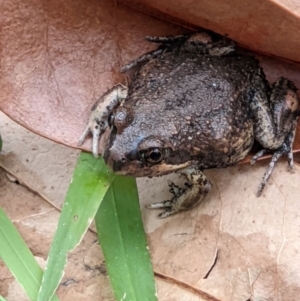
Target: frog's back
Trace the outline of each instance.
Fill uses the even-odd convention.
[[[141,68],[138,74],[133,81],[128,100],[131,106],[137,110],[136,115],[141,114],[140,109],[150,108],[147,115],[156,114],[157,119],[172,121],[178,130],[173,136],[173,141],[177,147],[184,149],[201,161],[204,168],[231,165],[242,159],[251,149],[254,139],[252,122],[249,116],[249,110],[247,102],[251,88],[251,77],[260,70],[257,62],[253,57],[241,56],[209,57],[191,53],[168,53],[150,62]]]

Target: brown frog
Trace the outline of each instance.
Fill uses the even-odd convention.
[[[153,204],[149,208],[165,208],[159,217],[165,217],[180,211],[188,209],[200,202],[211,189],[211,184],[202,171],[206,169],[226,167],[234,164],[241,160],[250,152],[255,139],[264,148],[253,157],[251,164],[255,163],[258,158],[269,152],[273,153],[271,162],[263,178],[258,191],[260,195],[273,170],[275,163],[283,154],[287,155],[289,167],[293,168],[292,146],[299,114],[299,101],[294,84],[288,79],[280,78],[270,87],[259,64],[255,58],[237,53],[233,42],[226,38],[204,32],[170,37],[146,37],[149,41],[159,43],[159,47],[125,66],[122,70],[136,69],[129,87],[120,84],[107,91],[93,106],[88,125],[79,141],[80,145],[90,131],[93,136],[93,154],[97,158],[99,138],[101,152],[106,162],[116,173],[138,177],[164,175],[176,171],[187,179],[185,187],[179,187],[173,183],[169,184],[173,199]]]

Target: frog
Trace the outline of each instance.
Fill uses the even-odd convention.
[[[240,162],[249,154],[255,141],[260,144],[261,150],[252,157],[250,162],[253,166],[258,159],[268,153],[272,153],[271,160],[259,186],[257,196],[261,195],[279,158],[286,154],[289,168],[294,169],[292,148],[299,116],[299,99],[296,86],[291,80],[281,77],[270,85],[259,62],[254,56],[238,52],[235,42],[226,37],[206,32],[198,32],[172,36],[146,36],[147,41],[158,44],[157,48],[137,58],[123,67],[120,72],[130,73],[130,82],[126,85],[120,83],[107,90],[93,105],[87,125],[78,143],[83,143],[90,132],[92,136],[92,151],[95,158],[100,153],[109,167],[118,174],[136,177],[146,177],[161,176],[175,172],[186,179],[183,188],[170,181],[169,188],[173,198],[149,205],[148,208],[164,210],[157,217],[163,218],[191,208],[202,202],[211,189],[211,183],[204,173],[206,169],[228,167]]]

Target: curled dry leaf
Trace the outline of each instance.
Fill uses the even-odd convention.
[[[0,81],[0,109],[16,121],[32,131],[57,142],[76,148],[78,139],[85,127],[90,108],[97,98],[113,85],[127,80],[117,71],[127,62],[156,47],[143,39],[144,35],[162,35],[179,34],[188,30],[139,13],[115,1],[75,1],[68,0],[63,3],[57,0],[49,1],[26,0],[21,2],[4,0],[2,4],[0,22],[2,47],[1,52]],[[289,77],[300,88],[300,65],[258,55],[270,81],[274,81],[278,75]],[[214,1],[210,3],[212,19],[203,23],[193,23],[195,19],[185,20],[197,25],[215,24],[222,20],[216,12],[221,13],[218,9],[220,1]],[[295,39],[294,35],[298,34],[298,30],[291,30],[285,36],[287,43],[276,43],[276,48],[285,50],[298,48],[285,46],[293,42],[298,44],[300,39]],[[233,34],[235,30],[241,33],[239,26],[234,26],[229,35],[248,46],[244,40]],[[86,150],[90,149],[91,141],[89,140],[81,147]],[[295,148],[300,149],[300,134],[296,138]],[[271,33],[264,28],[263,41]],[[247,25],[247,33],[256,24],[253,16],[251,28]],[[235,20],[237,25],[242,19],[231,19],[231,24]],[[209,27],[223,33],[229,33],[214,27]],[[270,11],[278,13],[277,5]],[[170,11],[175,10],[175,4],[170,6]],[[247,36],[247,41],[257,41]],[[291,25],[291,29],[295,22],[284,22]],[[227,6],[227,10],[231,10],[234,5]],[[272,18],[274,23],[278,18]],[[267,7],[265,3],[261,8]],[[192,12],[188,9],[183,11]]]
[[[205,294],[211,296],[213,300],[231,301],[240,300],[297,300],[300,292],[300,271],[297,264],[300,260],[300,243],[299,239],[300,219],[299,195],[300,169],[297,165],[293,173],[288,171],[286,162],[281,161],[276,168],[262,196],[257,199],[256,194],[258,185],[267,165],[260,163],[254,167],[247,165],[240,165],[221,170],[210,170],[205,172],[213,185],[213,189],[199,206],[189,211],[161,220],[156,218],[158,211],[143,210],[144,225],[149,238],[150,248],[155,271],[176,279],[175,285],[171,285],[160,279],[158,293],[160,301],[178,300],[208,300]],[[168,198],[164,193],[150,192],[159,190],[166,191],[166,182],[161,179],[145,179],[141,186],[141,199],[144,204]],[[193,297],[185,297],[185,291],[178,285],[177,280],[187,284],[198,290],[199,294],[192,293]],[[189,290],[186,294],[191,295]]]
[[[300,24],[300,5],[298,1],[282,0],[267,0],[263,1],[257,0],[222,0],[202,1],[192,0],[188,1],[174,0],[163,1],[159,0],[121,0],[130,6],[143,12],[148,12],[155,16],[191,26],[198,26],[209,29],[223,35],[227,35],[232,39],[241,44],[253,50],[271,54],[294,61],[300,62],[300,55],[298,50],[300,46],[300,34],[298,29]]]

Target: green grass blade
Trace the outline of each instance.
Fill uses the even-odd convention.
[[[6,301],[6,299],[4,299],[0,294],[0,301]]]
[[[127,177],[116,176],[105,197],[96,215],[96,223],[99,240],[104,254],[111,283],[117,300],[128,301],[156,301],[157,299],[153,272],[142,222],[135,179]]]
[[[67,257],[67,253],[73,250],[80,242],[84,234],[87,230],[96,213],[103,198],[108,189],[110,184],[114,177],[114,174],[108,170],[102,158],[96,159],[90,154],[81,152],[80,156],[71,181],[60,217],[57,230],[52,243],[48,258],[47,268],[45,271],[40,292],[38,296],[38,301],[47,301],[51,299],[63,275],[63,271]]]
[[[14,276],[23,288],[28,296],[32,301],[36,301],[42,278],[43,272],[41,268],[36,261],[34,257],[25,243],[20,234],[1,208],[0,209],[0,256],[4,262],[10,270]],[[52,301],[56,301],[59,299],[55,296],[53,296]]]

